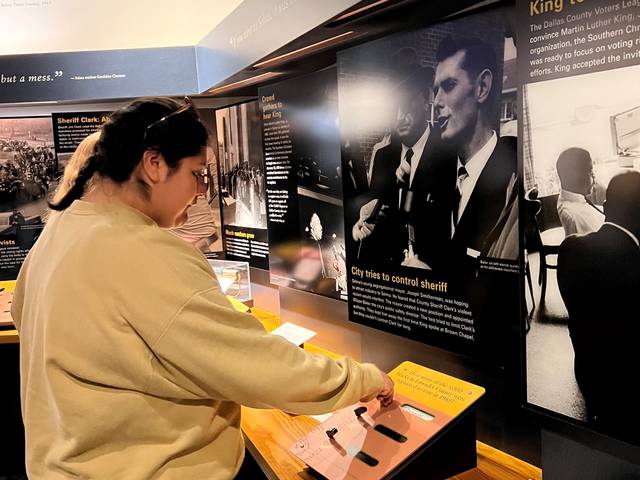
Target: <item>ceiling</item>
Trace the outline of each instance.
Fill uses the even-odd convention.
[[[39,53],[186,46],[194,46],[239,5],[241,0],[157,0],[0,0],[0,55],[9,55]]]
[[[256,96],[258,86],[315,71],[335,64],[337,51],[399,31],[419,28],[475,10],[490,8],[499,3],[509,4],[513,0],[450,0],[446,1],[412,0],[361,0],[355,5],[339,15],[304,34],[251,65],[243,69],[206,91],[206,95],[223,96],[232,94],[239,96]]]

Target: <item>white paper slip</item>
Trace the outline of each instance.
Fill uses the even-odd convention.
[[[280,336],[299,347],[301,345],[316,335],[316,332],[294,324],[289,322],[286,322],[275,329],[270,333],[272,334]]]
[[[222,292],[226,294],[226,293],[230,286],[234,283],[235,279],[222,276],[218,276],[220,277],[217,277]]]
[[[310,415],[308,416],[320,422],[321,423],[323,423],[330,418],[333,413],[327,413],[329,414],[315,415]]]

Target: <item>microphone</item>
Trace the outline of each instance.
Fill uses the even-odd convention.
[[[411,253],[413,253],[413,246],[415,243],[415,234],[414,229],[410,222],[410,214],[414,197],[414,190],[407,190],[405,194],[404,199],[401,206],[401,212],[404,218],[407,230],[408,242],[408,248]]]
[[[365,220],[365,223],[374,224],[377,222],[378,218],[383,206],[383,202],[382,199],[378,198],[371,213],[369,215]],[[363,242],[363,239],[359,240],[358,249],[356,256],[357,259],[359,259]]]

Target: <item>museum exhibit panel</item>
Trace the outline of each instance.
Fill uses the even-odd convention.
[[[338,107],[336,73],[335,68],[328,68],[312,74],[258,88],[263,123],[264,161],[267,173],[267,195],[270,248],[271,252],[269,268],[272,284],[315,293],[343,300],[347,300],[345,237],[342,216],[342,176],[338,127]]]
[[[579,479],[640,478],[640,428],[632,392],[640,283],[640,92],[640,4],[634,0],[540,0],[423,2],[418,0],[267,0],[227,0],[208,22],[216,7],[197,1],[183,15],[196,19],[189,37],[177,27],[163,38],[131,39],[131,45],[97,43],[81,50],[71,43],[0,51],[0,360],[5,374],[0,425],[14,447],[0,452],[0,478],[25,479],[24,433],[20,408],[19,339],[10,310],[17,272],[50,217],[47,205],[81,141],[101,128],[112,112],[138,96],[169,96],[181,103],[188,94],[208,132],[205,191],[193,199],[185,223],[169,231],[202,252],[211,268],[212,287],[217,284],[235,309],[253,314],[267,330],[311,353],[375,364],[395,381],[395,403],[384,408],[378,400],[363,401],[324,415],[293,415],[279,410],[242,407],[241,426],[248,454],[257,464],[256,478],[397,479],[575,478]],[[30,11],[15,3],[0,6],[0,15],[24,20]],[[30,8],[44,15],[71,7],[43,1]],[[84,6],[82,16],[107,15],[97,7]],[[142,14],[147,0],[132,9],[132,16]]]
[[[216,110],[217,151],[219,159],[219,189],[223,212],[223,233],[226,257],[231,260],[248,261],[252,267],[268,270],[269,250],[267,227],[267,215],[264,166],[261,133],[261,124],[257,100]]]

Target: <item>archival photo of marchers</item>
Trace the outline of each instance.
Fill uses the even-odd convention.
[[[59,172],[54,149],[51,117],[25,117],[23,118],[0,118],[0,280],[10,280],[16,278],[22,262],[42,231],[44,219],[47,209],[47,196],[55,187]]]
[[[503,333],[518,317],[519,227],[518,218],[516,49],[510,27],[509,8],[501,8],[414,31],[386,37],[338,53],[338,80],[348,280],[351,299],[350,320],[497,363],[504,362],[493,346],[498,345]],[[428,309],[424,303],[413,304],[407,299],[415,294],[432,296]],[[387,310],[379,292],[386,292],[394,298],[395,313]]]
[[[219,159],[220,189],[226,258],[233,260],[248,261],[251,266],[268,270],[268,244],[264,162],[263,158],[260,115],[257,100],[216,110],[217,151]]]
[[[207,148],[207,189],[205,193],[198,195],[195,201],[187,211],[187,221],[182,225],[172,229],[170,231],[196,247],[208,258],[213,259],[219,258],[223,252],[223,243],[220,193],[218,179],[218,150],[212,146]],[[198,113],[210,136],[210,145],[217,145],[217,136],[214,109],[198,109]]]
[[[292,80],[288,80],[260,89],[263,111],[268,118],[264,121],[264,136],[267,172],[267,196],[269,212],[270,270],[272,283],[347,301],[346,268],[346,250],[343,219],[342,178],[338,123],[337,86],[336,68],[329,68],[324,70]]]
[[[216,122],[218,141],[218,151],[220,158],[220,184],[222,195],[224,224],[255,228],[266,228],[266,216],[264,170],[260,132],[260,120],[257,102],[249,102],[216,111]]]
[[[640,335],[636,303],[640,297],[640,118],[640,92],[637,87],[640,67],[633,66],[524,85],[523,93],[523,141],[526,267],[527,332],[526,337],[526,396],[529,404],[581,422],[597,430],[637,444],[640,440],[638,421],[632,419],[636,401],[621,387],[637,375],[637,339]]]

